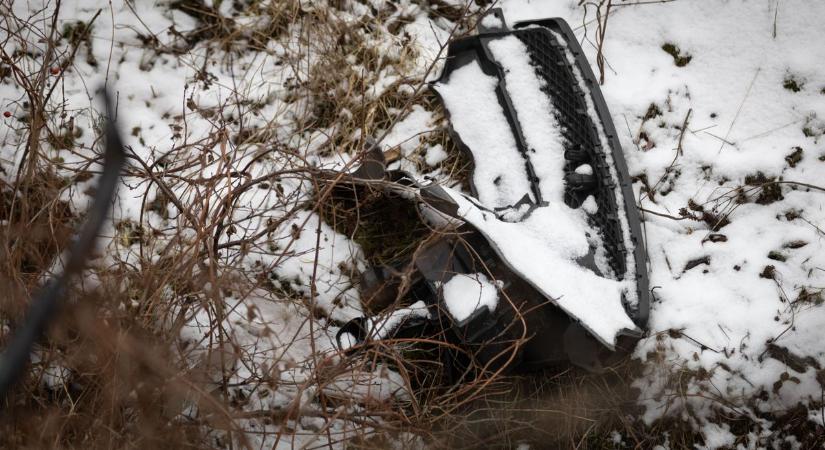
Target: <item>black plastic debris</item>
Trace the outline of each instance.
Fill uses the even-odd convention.
[[[489,41],[513,34],[527,46],[532,63],[545,83],[545,94],[552,100],[565,140],[565,203],[571,207],[580,207],[588,195],[594,195],[599,210],[592,219],[602,233],[612,269],[619,275],[626,273],[626,251],[618,209],[613,192],[618,183],[625,199],[624,210],[635,246],[634,255],[636,266],[639,308],[630,315],[642,329],[646,324],[648,313],[648,279],[639,216],[635,206],[631,182],[616,131],[595,77],[570,27],[560,18],[515,23],[515,30],[507,30],[497,8],[490,13],[499,20],[500,28],[482,28],[479,34],[450,43],[444,70],[436,83],[447,83],[452,72],[473,60],[477,61],[485,73],[504,80],[503,68],[493,59],[487,46]],[[519,150],[524,156],[529,150],[518,122],[516,111],[502,82],[496,92]],[[565,53],[565,48],[574,56],[576,67],[586,83],[598,117],[590,117],[585,97]],[[526,169],[536,203],[542,203],[537,177],[529,159],[525,156]],[[613,179],[604,152],[610,152],[619,179]],[[593,175],[577,174],[575,168],[588,163],[593,169]],[[609,143],[608,149],[602,147],[596,122],[600,124]],[[456,132],[451,136],[468,155],[473,155]],[[599,270],[595,265],[590,265],[591,270]]]
[[[417,252],[413,261],[399,261],[397,267],[373,266],[363,274],[361,282],[362,293],[397,299],[404,297],[407,304],[422,300],[430,309],[430,320],[412,319],[397,326],[391,337],[407,336],[436,331],[444,333],[457,344],[473,349],[476,358],[491,368],[515,360],[515,367],[529,368],[571,363],[589,370],[598,370],[631,352],[641,335],[636,329],[619,334],[615,347],[610,348],[592,336],[583,325],[556,306],[504,263],[493,244],[472,226],[465,223],[455,233],[430,243]],[[551,99],[563,135],[565,164],[565,204],[578,209],[589,195],[593,196],[599,209],[588,218],[601,235],[610,268],[619,280],[630,274],[634,277],[638,301],[632,306],[625,301],[626,312],[641,331],[646,327],[649,309],[648,281],[644,245],[629,176],[615,129],[593,73],[569,26],[559,18],[517,23],[512,30],[507,28],[500,11],[496,9],[480,25],[479,34],[451,42],[442,76],[434,83],[446,83],[454,70],[475,61],[486,75],[497,77],[500,82],[496,94],[524,161],[533,199],[526,195],[515,207],[527,206],[531,209],[547,204],[538,187],[539,180],[527,154],[528,150],[512,101],[504,87],[504,69],[494,60],[487,46],[490,41],[506,36],[515,36],[527,47],[532,65],[544,83],[543,93]],[[501,290],[507,297],[493,312],[483,306],[462,321],[457,321],[444,311],[442,285],[456,274],[471,274],[483,271],[504,282]],[[350,183],[363,185],[382,180],[380,189],[393,190],[394,183],[418,190],[415,198],[399,201],[412,201],[448,216],[459,218],[456,203],[437,185],[419,185],[403,172],[382,172],[384,156],[374,150],[358,171],[352,174]],[[362,317],[348,324],[340,330],[358,343],[371,340],[368,321]],[[404,285],[393,277],[411,263],[415,270]],[[632,257],[636,267],[627,268],[626,230],[633,244]],[[592,253],[577,263],[600,274]],[[471,158],[473,153],[454,131],[453,139]],[[511,342],[526,341],[514,356],[508,352]],[[575,169],[584,163],[592,166],[592,174],[575,173]],[[617,187],[624,200],[622,205],[617,205]],[[466,365],[459,360],[452,360],[460,371]],[[576,72],[581,76],[588,92],[581,88]],[[587,95],[593,108],[595,117],[589,113]]]

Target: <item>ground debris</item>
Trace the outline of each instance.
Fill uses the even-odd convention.
[[[691,260],[687,262],[684,269],[683,268],[683,273],[696,267],[700,265],[710,265],[710,257],[706,255],[702,257]]]
[[[759,188],[759,194],[756,199],[756,203],[764,205],[767,205],[784,199],[780,185],[774,182],[778,179],[775,177],[768,178],[763,172],[758,172],[754,175],[748,175],[745,179],[745,184]]]
[[[773,343],[768,343],[766,350],[768,356],[782,362],[795,371],[801,373],[805,373],[808,367],[812,367],[817,370],[821,370],[821,366],[817,360],[809,356],[802,357],[793,353],[784,347]]]
[[[791,168],[796,167],[797,163],[801,161],[803,157],[803,153],[804,153],[802,148],[797,146],[798,147],[794,147],[794,151],[785,157],[785,160]]]
[[[671,55],[674,60],[674,64],[678,67],[683,67],[690,63],[692,59],[692,55],[682,52],[680,48],[676,45],[669,42],[662,45],[662,50]]]

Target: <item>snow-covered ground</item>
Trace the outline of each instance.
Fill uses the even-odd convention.
[[[383,366],[343,370],[334,337],[340,323],[364,313],[352,275],[366,267],[361,248],[306,208],[312,196],[323,191],[304,176],[312,168],[346,169],[367,136],[382,137],[381,146],[400,157],[391,165],[457,188],[444,147],[430,138],[444,125],[433,107],[414,93],[439,73],[438,55],[456,26],[426,2],[271,2],[237,11],[233,2],[205,2],[242,29],[223,48],[209,37],[191,43],[182,38],[205,26],[202,20],[166,2],[114,2],[103,7],[91,0],[63,0],[57,29],[94,18],[92,34],[64,69],[65,53],[49,64],[49,78],[58,84],[51,101],[60,113],[50,116],[51,127],[74,135],[72,149],[46,148],[48,159],[67,172],[87,168],[96,142],[96,87],[104,83],[116,94],[119,125],[130,151],[154,169],[180,201],[173,202],[136,169],[123,179],[108,234],[106,261],[136,266],[158,261],[174,230],[193,243],[202,232],[215,236],[216,262],[253,279],[263,273],[272,289],[218,291],[207,283],[190,296],[221,299],[229,312],[223,322],[244,358],[226,379],[244,411],[285,411],[289,422],[285,427],[252,418],[244,420],[252,447],[337,445],[364,431],[363,404],[410,401],[404,378]],[[821,304],[825,280],[825,190],[825,93],[824,3],[799,0],[614,2],[602,48],[605,63],[603,92],[620,136],[643,217],[654,301],[647,335],[634,355],[645,363],[645,373],[636,382],[647,423],[672,414],[701,430],[709,447],[770,445],[787,438],[773,426],[775,417],[801,403],[813,424],[825,426],[822,399],[825,356],[818,333],[825,325]],[[545,17],[563,17],[573,27],[597,75],[596,6],[563,0],[504,0],[500,5],[508,22]],[[19,30],[29,47],[4,34],[3,53],[34,74],[48,49],[38,30],[48,30],[54,3],[31,1],[0,5],[0,11],[30,18],[26,23],[6,20],[4,29]],[[27,114],[25,94],[12,75],[2,75],[0,95],[0,157],[4,180],[11,180],[21,160]],[[188,316],[180,335],[183,360],[197,367],[215,365],[208,338],[216,319],[206,307]],[[329,15],[344,37],[315,34],[296,21],[282,25],[272,18]],[[63,195],[78,212],[87,207],[90,179],[67,186]],[[327,422],[330,412],[316,401],[320,391],[330,398],[355,398]],[[747,434],[734,435],[720,417],[733,414],[753,419]],[[126,220],[155,236],[143,247],[121,231]],[[334,117],[324,116],[324,95],[348,99]],[[324,59],[335,45],[352,50],[341,62]],[[320,365],[337,374],[321,386]],[[381,98],[384,110],[359,108]],[[182,294],[169,287],[165,294],[171,299]],[[68,49],[70,39],[62,39],[59,49]],[[198,416],[194,405],[184,414]]]

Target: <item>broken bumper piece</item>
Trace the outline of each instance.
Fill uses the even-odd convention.
[[[569,363],[595,371],[630,352],[644,331],[650,307],[644,245],[627,169],[614,127],[594,76],[569,26],[559,18],[516,24],[513,30],[507,29],[497,9],[483,21],[480,34],[451,43],[442,76],[431,85],[449,114],[454,142],[472,158],[471,195],[433,184],[421,184],[402,172],[383,171],[383,154],[375,148],[358,171],[352,173],[350,183],[379,186],[383,191],[404,191],[397,201],[413,201],[424,215],[452,222],[456,229],[422,245],[410,260],[393,267],[373,266],[361,276],[362,295],[405,299],[410,306],[382,316],[358,318],[339,331],[339,343],[346,348],[369,340],[422,336],[436,331],[474,354],[473,358],[491,367],[507,364],[520,367],[539,367]],[[413,270],[401,281],[394,278],[402,266]]]

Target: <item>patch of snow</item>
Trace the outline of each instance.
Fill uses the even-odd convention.
[[[65,390],[69,385],[73,378],[72,372],[66,366],[54,361],[49,361],[42,367],[41,378],[41,382],[46,389],[55,390]],[[43,363],[35,353],[32,357],[32,363]]]
[[[731,448],[736,441],[736,437],[731,433],[728,425],[726,424],[719,425],[714,423],[709,423],[703,427],[703,435],[705,442],[705,446],[701,448],[712,450],[720,448]]]
[[[337,377],[323,388],[324,394],[346,401],[356,401],[362,403],[381,403],[393,398],[404,400],[410,400],[410,392],[408,384],[399,373],[379,363],[374,371],[369,372],[359,371],[347,372]]]
[[[446,159],[448,155],[444,150],[442,144],[436,144],[428,149],[425,157],[425,161],[427,165],[431,166],[435,166]]]
[[[382,141],[381,143],[385,150],[398,147],[402,156],[407,157],[420,146],[423,139],[431,130],[431,124],[433,120],[432,113],[426,110],[421,105],[414,105],[410,113],[404,118],[395,124],[391,130]]]
[[[498,291],[497,286],[481,273],[473,274],[456,274],[442,286],[445,304],[450,314],[456,321],[460,322],[468,318],[477,310],[486,306],[490,312],[495,311],[498,301]]]
[[[399,81],[400,77],[396,74],[390,74],[391,68],[387,67],[380,72],[375,80],[371,84],[368,91],[368,98],[377,98],[386,92],[389,87]]]
[[[334,230],[314,213],[307,211],[299,211],[293,218],[282,225],[271,240],[273,252],[253,254],[263,267],[271,267],[278,278],[278,282],[290,284],[291,288],[308,296],[314,292],[311,288],[313,282],[316,287],[314,291],[316,306],[328,312],[334,320],[346,321],[360,316],[362,312],[358,293],[342,268],[354,263],[360,266],[361,250],[354,242]]]
[[[593,195],[589,195],[582,204],[581,207],[585,212],[591,215],[598,213],[598,205]]]
[[[488,28],[497,28],[501,27],[501,20],[493,14],[486,14],[480,22],[480,26],[481,25]]]
[[[404,27],[405,32],[412,37],[412,44],[416,50],[416,56],[408,76],[420,78],[426,77],[425,81],[432,81],[437,78],[443,64],[443,57],[447,52],[441,48],[450,40],[449,28],[442,25],[439,19],[433,20],[429,19],[426,14],[415,14],[415,19]]]

